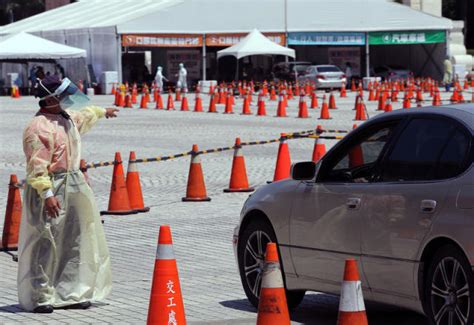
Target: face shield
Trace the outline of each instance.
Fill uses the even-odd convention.
[[[88,105],[90,100],[76,85],[67,78],[64,78],[60,86],[52,93],[39,81],[39,84],[50,94],[40,99],[44,99],[50,97],[55,97],[58,99],[60,107],[64,110],[67,109],[78,110]]]

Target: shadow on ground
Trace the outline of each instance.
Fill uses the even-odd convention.
[[[299,307],[291,311],[291,321],[307,325],[335,325],[338,313],[339,297],[331,295],[318,293],[308,293]],[[376,325],[428,325],[428,321],[420,314],[404,309],[378,303],[367,302],[366,307],[369,324]],[[256,309],[251,305],[249,301],[245,299],[239,300],[223,301],[219,303],[225,307],[243,311],[256,313]]]

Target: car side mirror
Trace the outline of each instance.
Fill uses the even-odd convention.
[[[309,161],[307,162],[299,162],[292,165],[291,171],[291,175],[294,180],[298,180],[302,181],[307,180],[313,180],[316,174],[316,163],[312,162],[313,161]]]

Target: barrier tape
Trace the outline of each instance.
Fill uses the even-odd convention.
[[[326,132],[331,133],[347,133],[350,131],[344,130],[338,130],[334,129],[326,130],[322,129],[320,133],[315,130],[309,130],[298,132],[286,133],[286,136],[275,139],[259,141],[242,142],[240,146],[232,146],[201,150],[196,152],[190,151],[167,156],[162,156],[147,158],[142,158],[131,161],[133,163],[145,163],[163,161],[194,155],[207,154],[232,150],[236,149],[238,147],[268,144],[282,141],[288,139],[308,138],[329,139],[341,139],[345,136],[327,136],[315,135],[316,131],[319,134]],[[82,171],[87,171],[87,169],[116,165],[116,161],[106,161],[104,162],[99,162],[86,164]]]

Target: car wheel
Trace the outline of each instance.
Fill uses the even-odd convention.
[[[474,278],[470,264],[462,252],[454,246],[449,245],[443,247],[437,251],[428,269],[424,290],[425,306],[425,313],[433,324],[473,324],[474,320],[474,311],[471,302],[471,298],[474,292]]]
[[[266,247],[267,243],[272,242],[276,242],[276,236],[270,224],[261,218],[250,222],[242,232],[239,239],[238,250],[238,257],[239,269],[241,280],[246,296],[253,306],[258,307],[259,296],[261,285]],[[305,290],[300,290],[290,291],[286,290],[286,296],[289,309],[293,309],[299,305],[303,299],[305,294]],[[282,274],[284,274],[283,266],[281,262]]]

